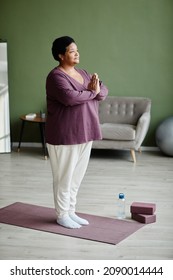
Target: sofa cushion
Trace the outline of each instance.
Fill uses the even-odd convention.
[[[150,111],[151,103],[150,99],[141,97],[132,97],[112,96],[107,96],[105,100],[99,102],[99,114],[100,122],[101,124],[106,123],[128,124],[136,126],[138,121],[140,117],[144,112],[148,112]]]
[[[101,127],[102,135],[103,139],[114,140],[129,140],[131,141],[135,139],[135,130],[136,126],[127,124],[117,124],[109,123],[105,123],[100,125]]]

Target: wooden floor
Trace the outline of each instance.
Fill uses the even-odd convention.
[[[130,218],[130,204],[135,201],[150,202],[156,203],[156,208],[157,219],[156,223],[148,224],[117,245],[111,245],[43,232],[2,224],[0,224],[0,259],[35,259],[84,260],[99,260],[103,259],[108,260],[119,259],[117,260],[150,259],[156,260],[163,259],[173,259],[173,158],[164,156],[158,151],[153,152],[145,151],[137,155],[137,161],[136,165],[131,162],[130,153],[126,151],[122,152],[118,151],[105,151],[93,150],[87,172],[79,192],[78,198],[77,211],[97,215],[116,218],[116,198],[119,192],[124,192],[126,196],[126,210],[127,218]],[[49,159],[47,161],[43,159],[40,148],[22,148],[19,154],[15,150],[10,154],[0,154],[0,207],[6,206],[17,201],[44,206],[53,207],[52,182],[52,178]]]

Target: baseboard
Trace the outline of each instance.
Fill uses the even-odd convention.
[[[42,147],[42,143],[38,143],[28,142],[22,142],[21,145],[21,147],[26,147],[33,148],[31,147],[35,148],[39,148]],[[12,145],[12,147],[18,147],[19,142],[18,144],[18,142],[13,142]]]
[[[144,151],[159,151],[159,148],[157,147],[150,146],[152,147],[148,146],[141,146],[141,150]]]
[[[42,143],[25,142],[24,142],[22,142],[21,145],[21,147],[26,147],[33,148],[31,147],[36,148],[40,148],[42,147]],[[141,146],[141,151],[159,151],[159,148],[158,147],[150,146]],[[12,147],[18,147],[18,142],[13,142],[12,145]]]

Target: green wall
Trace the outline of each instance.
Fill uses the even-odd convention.
[[[1,0],[0,5],[0,38],[8,41],[9,81],[11,129],[12,139],[15,142],[19,140],[20,123],[19,116],[31,112],[38,112],[45,107],[45,80],[48,73],[56,64],[51,55],[50,49],[53,40],[57,37],[67,35],[74,37],[77,43],[81,57],[79,66],[91,72],[97,72],[109,89],[109,95],[132,96],[145,96],[152,99],[152,115],[150,128],[144,144],[150,146],[155,146],[155,132],[158,125],[163,119],[173,114],[173,22],[173,0],[72,0]],[[28,132],[22,141],[40,142],[38,127],[28,126]]]

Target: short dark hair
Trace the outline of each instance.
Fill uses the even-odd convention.
[[[56,61],[60,61],[59,54],[65,54],[66,50],[66,49],[71,43],[75,43],[74,39],[68,36],[62,36],[64,37],[60,37],[56,39],[55,39],[52,45],[52,54],[54,58]]]

